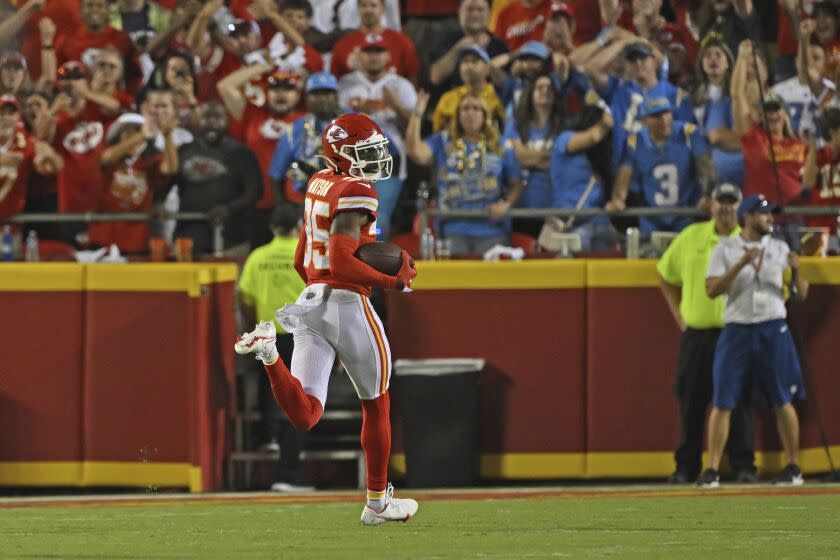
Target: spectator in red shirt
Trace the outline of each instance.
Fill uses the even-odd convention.
[[[821,123],[823,132],[828,137],[828,144],[817,150],[813,137],[806,160],[803,181],[806,190],[810,189],[810,203],[819,206],[840,206],[840,108],[830,107],[824,110]],[[836,236],[838,223],[836,216],[810,217],[807,225],[814,227],[827,227],[832,237],[832,249],[838,249]]]
[[[136,91],[142,77],[139,63],[139,55],[128,35],[108,25],[110,10],[107,0],[81,0],[81,14],[84,25],[78,28],[75,32],[60,35],[55,46],[56,56],[59,64],[71,61],[79,61],[92,68],[100,51],[109,47],[114,49],[121,55],[128,91]]]
[[[575,34],[576,27],[575,20],[575,14],[571,6],[564,2],[552,2],[548,18],[546,22],[542,41],[550,48],[552,52],[558,52],[567,56],[571,54],[575,47],[573,38]]]
[[[494,34],[503,39],[512,52],[530,40],[538,41],[542,39],[546,18],[550,5],[548,0],[515,0],[500,10],[496,23]]]
[[[134,96],[127,91],[119,89],[123,74],[122,58],[119,52],[110,48],[100,50],[92,65],[93,69],[89,85],[86,81],[80,82],[82,95],[89,102],[85,109],[85,117],[91,120],[101,120],[107,129],[119,113],[130,108],[134,105]]]
[[[26,132],[35,140],[40,140],[47,137],[51,117],[50,106],[52,99],[50,95],[36,90],[21,98],[21,115]],[[57,203],[56,178],[55,174],[39,174],[36,168],[30,177],[28,187],[24,212],[29,213],[56,213],[58,208]],[[43,222],[28,225],[27,229],[36,229],[39,239],[59,239],[61,231],[57,224]],[[50,146],[45,141],[37,145]]]
[[[217,85],[219,94],[231,118],[231,136],[246,145],[255,153],[263,175],[263,191],[252,222],[251,246],[259,246],[270,240],[270,230],[268,226],[272,210],[277,203],[268,170],[278,141],[283,134],[291,134],[291,124],[304,114],[296,110],[300,102],[300,77],[295,74],[280,70],[275,70],[269,65],[256,65],[243,68],[230,75]],[[248,103],[244,90],[248,83],[255,77],[262,77],[269,74],[266,80],[267,87],[266,102],[262,107]]]
[[[774,93],[764,94],[763,112],[761,107],[757,80],[749,78],[746,69],[747,65],[752,65],[753,54],[751,42],[745,41],[741,44],[732,79],[733,114],[736,133],[740,135],[745,167],[745,180],[744,197],[762,194],[775,203],[788,204],[798,202],[802,195],[801,171],[805,163],[807,147],[803,141],[794,135],[781,97]],[[779,187],[776,183],[775,173],[778,172]],[[772,155],[768,132],[772,139]],[[775,154],[776,169],[772,166]]]
[[[30,175],[34,170],[42,174],[55,174],[62,166],[61,158],[47,145],[29,136],[22,127],[18,99],[11,95],[2,95],[0,99],[0,218],[6,218],[18,214],[24,209]]]
[[[178,155],[172,135],[176,120],[171,117],[160,122],[159,127],[165,141],[163,154],[154,147],[155,132],[151,126],[150,120],[140,114],[126,113],[114,122],[108,132],[108,147],[101,153],[99,161],[104,177],[104,189],[100,195],[99,212],[148,212],[152,207],[155,189],[163,187],[169,176],[178,170]],[[106,246],[115,243],[124,253],[144,253],[148,250],[149,236],[149,225],[145,222],[103,222],[91,224],[88,229],[90,243]]]
[[[85,96],[91,93],[87,80],[87,69],[77,61],[62,65],[58,72],[58,93],[51,109],[53,116],[47,138],[63,158],[65,164],[57,179],[59,212],[91,212],[96,210],[102,179],[98,163],[105,136],[105,126],[102,121],[103,115],[94,115]],[[84,230],[83,226],[71,224],[64,231],[65,240],[73,242],[77,232]]]
[[[415,82],[420,69],[419,61],[413,43],[404,33],[383,27],[381,22],[384,11],[384,0],[358,0],[358,9],[360,20],[360,29],[352,31],[346,35],[335,44],[331,62],[330,73],[339,78],[343,75],[359,69],[358,53],[362,45],[366,43],[366,35],[379,35],[387,46],[395,70],[398,74]]]

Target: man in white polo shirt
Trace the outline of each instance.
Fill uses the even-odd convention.
[[[803,378],[794,342],[785,321],[784,274],[787,269],[798,269],[799,260],[786,243],[771,237],[774,207],[763,195],[753,195],[743,201],[738,212],[743,224],[740,236],[723,239],[712,253],[706,277],[706,291],[710,298],[725,294],[724,328],[717,343],[713,368],[713,407],[708,426],[708,467],[696,482],[698,486],[711,488],[719,486],[719,466],[723,450],[729,434],[730,412],[751,394],[752,385],[758,386],[762,396],[774,410],[781,439],[788,464],[775,483],[801,485],[804,481],[798,464],[799,446],[799,427],[797,414],[791,402],[805,397]],[[806,298],[809,283],[799,275],[797,285],[800,296]]]

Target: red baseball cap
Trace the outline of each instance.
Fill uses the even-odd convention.
[[[551,7],[550,15],[552,16],[560,14],[565,15],[573,20],[575,16],[574,11],[571,6],[564,2],[552,2]]]
[[[365,38],[365,42],[359,47],[362,49],[372,49],[387,50],[387,46],[382,35],[378,34],[368,34]]]
[[[19,110],[19,103],[15,95],[8,94],[0,96],[0,107],[4,107],[8,105],[12,105]]]

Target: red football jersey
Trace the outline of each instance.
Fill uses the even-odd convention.
[[[360,229],[359,245],[375,241],[378,198],[374,187],[371,182],[355,178],[326,169],[315,173],[309,180],[304,206],[305,247],[304,256],[304,265],[307,274],[308,284],[323,283],[335,288],[350,290],[370,297],[370,287],[339,281],[332,276],[330,269],[329,246],[330,231],[333,219],[338,212],[349,211],[363,212],[369,214],[369,222]]]
[[[381,34],[382,40],[387,46],[390,56],[391,65],[395,69],[397,74],[410,79],[415,77],[419,73],[420,67],[419,61],[413,44],[407,36],[400,32],[389,29],[384,29]],[[366,42],[366,34],[360,30],[355,30],[342,37],[335,45],[332,51],[332,56],[330,72],[337,78],[356,70],[356,63],[350,58],[354,58],[358,50]]]
[[[266,106],[258,107],[248,103],[245,110],[241,121],[231,120],[230,132],[232,136],[249,147],[257,157],[263,177],[263,194],[256,206],[260,208],[273,208],[275,204],[275,198],[272,186],[272,180],[268,174],[268,170],[278,141],[283,133],[291,133],[291,124],[302,116],[302,113],[293,112],[281,117],[275,117]]]
[[[494,34],[503,40],[511,51],[514,51],[530,40],[541,41],[543,35],[547,12],[550,6],[549,2],[545,0],[533,6],[527,7],[519,0],[515,0],[503,8],[499,13],[496,23]]]
[[[146,212],[152,207],[154,190],[163,185],[165,178],[160,172],[160,165],[163,159],[161,153],[151,157],[141,158],[134,161],[124,160],[115,165],[104,167],[103,172],[105,188],[100,197],[99,212]],[[149,225],[145,222],[101,222],[89,224],[88,232],[90,240],[101,245],[116,243],[122,252],[131,253],[140,253],[148,251],[149,241]]]
[[[103,179],[99,164],[100,152],[104,149],[105,127],[100,121],[90,121],[62,112],[57,115],[56,130],[53,146],[64,159],[64,168],[59,172],[57,180],[59,211],[69,213],[95,211],[98,205]]]
[[[811,192],[811,204],[821,206],[835,206],[840,205],[840,153],[833,154],[830,146],[826,146],[817,151],[817,165],[819,169],[818,179]],[[832,216],[822,216],[820,217],[812,217],[807,220],[810,227],[828,227],[831,234],[837,230],[837,218]]]
[[[774,203],[779,202],[771,160],[770,146],[765,133],[760,127],[753,125],[742,137],[741,141],[744,158],[745,176],[744,197],[762,193]],[[802,190],[801,173],[807,154],[807,144],[798,137],[774,139],[774,149],[779,175],[783,203],[790,204],[798,199]]]
[[[3,153],[18,153],[22,156],[16,166],[0,166],[0,194],[7,187],[7,181],[13,181],[10,188],[0,201],[0,218],[5,218],[13,216],[22,212],[25,205],[28,183],[33,170],[34,144],[31,137],[18,130],[10,139],[7,145],[0,147]]]

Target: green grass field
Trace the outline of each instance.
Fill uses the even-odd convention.
[[[160,503],[152,505],[83,505],[36,507],[0,507],[0,558],[121,559],[239,558],[304,559],[345,558],[359,559],[446,558],[516,559],[521,558],[757,558],[765,560],[784,558],[840,559],[840,495],[835,487],[832,494],[810,495],[771,492],[765,496],[678,492],[663,497],[654,491],[636,494],[566,494],[526,499],[494,498],[455,500],[439,495],[421,501],[419,515],[408,523],[366,528],[359,525],[360,503],[285,503],[266,498],[261,502],[214,502]]]

